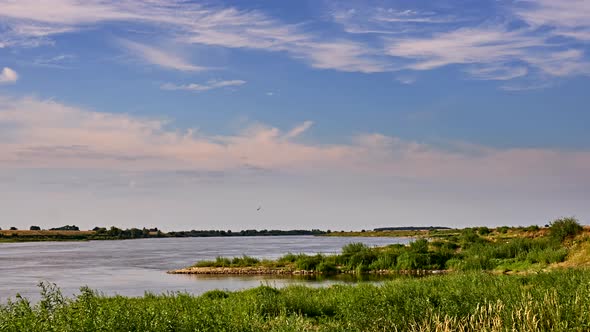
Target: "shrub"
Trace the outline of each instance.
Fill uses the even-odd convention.
[[[318,266],[323,260],[323,256],[319,254],[312,256],[301,255],[295,262],[295,265],[297,269],[301,270],[312,271],[316,270]]]
[[[38,226],[30,226],[30,230],[33,231],[38,231],[42,229]]]
[[[410,243],[410,250],[416,253],[427,253],[428,251],[428,240],[424,239],[419,239]]]
[[[510,228],[511,227],[505,226],[501,226],[496,229],[497,231],[498,232],[502,234],[506,234]]]
[[[342,247],[342,255],[345,256],[351,256],[357,253],[370,249],[367,245],[364,244],[359,242],[354,242],[356,243],[351,243],[347,244]]]
[[[322,261],[316,267],[316,271],[325,274],[333,274],[339,271],[334,263]]]
[[[550,224],[550,233],[551,237],[560,242],[564,240],[568,237],[574,236],[582,232],[583,228],[578,222],[576,218],[570,217],[568,218],[564,218],[558,219],[554,221]]]
[[[490,234],[491,231],[490,230],[488,227],[482,226],[484,227],[479,227],[478,230],[479,235],[486,235]]]

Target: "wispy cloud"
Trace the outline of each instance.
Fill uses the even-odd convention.
[[[77,57],[69,54],[61,54],[56,56],[46,57],[40,57],[33,60],[32,64],[35,66],[51,68],[56,68],[63,69],[68,68],[68,64]]]
[[[534,33],[527,29],[509,30],[504,27],[479,27],[477,28],[465,28],[442,33],[437,33],[427,37],[416,37],[392,38],[388,39],[388,54],[406,61],[405,67],[414,70],[429,70],[450,65],[467,65],[466,71],[478,79],[499,80],[511,80],[535,74],[538,80],[554,77],[563,77],[590,74],[590,64],[582,51],[575,49],[569,49],[563,50],[563,46],[551,44],[548,40],[548,36]]]
[[[532,26],[537,27],[545,27],[554,28],[550,32],[557,35],[560,35],[583,41],[590,41],[590,3],[585,0],[553,1],[551,0],[524,0],[516,3],[518,4],[514,9],[515,14]]]
[[[89,0],[83,3],[67,0],[55,0],[49,5],[40,5],[37,1],[29,0],[18,1],[0,0],[0,14],[9,28],[11,34],[5,34],[4,38],[12,39],[12,44],[34,40],[38,41],[51,35],[75,31],[93,25],[115,21],[133,22],[137,24],[147,24],[159,27],[162,33],[179,42],[193,44],[211,45],[232,48],[243,48],[258,49],[275,52],[285,52],[294,58],[302,59],[315,68],[367,72],[384,71],[386,66],[381,62],[361,43],[347,40],[320,38],[315,34],[304,31],[300,25],[283,23],[255,10],[240,10],[232,8],[207,7],[182,1],[153,0],[146,2],[132,0],[112,1]],[[127,44],[146,60],[158,64],[162,63],[170,68],[193,70],[199,68],[177,58],[147,45]],[[335,61],[325,61],[330,55],[335,56]]]
[[[6,67],[4,67],[0,72],[0,84],[4,84],[13,83],[17,81],[19,77],[19,76],[16,71],[10,68]]]
[[[438,13],[407,9],[403,10],[391,8],[376,7],[370,4],[366,6],[353,8],[341,8],[339,2],[331,13],[332,20],[341,25],[346,32],[354,34],[403,34],[412,31],[416,31],[420,25],[447,24],[459,20],[455,17]]]
[[[191,64],[189,61],[180,56],[169,51],[164,51],[163,49],[127,40],[121,40],[120,43],[123,46],[133,54],[148,63],[168,69],[183,71],[202,71],[207,69],[207,68]]]
[[[416,82],[417,78],[415,76],[407,75],[399,75],[395,77],[396,81],[406,85],[410,85]]]
[[[590,182],[590,176],[587,171],[590,166],[590,153],[586,151],[564,151],[536,148],[512,148],[500,149],[464,143],[455,143],[451,146],[422,143],[379,134],[362,134],[352,138],[349,144],[302,143],[294,139],[311,128],[313,122],[307,121],[286,131],[260,124],[229,135],[208,135],[196,130],[179,131],[175,129],[168,129],[169,123],[165,121],[140,118],[128,115],[94,112],[51,101],[30,98],[18,99],[0,96],[0,126],[11,123],[10,131],[1,133],[0,148],[0,168],[30,167],[98,169],[111,169],[137,171],[177,170],[204,171],[234,171],[246,167],[285,172],[336,172],[350,175],[364,173],[423,179],[427,178],[454,179],[469,181],[510,181],[529,178],[533,180],[538,177]]]
[[[368,5],[352,7],[338,3],[330,12],[332,20],[341,28],[327,31],[317,30],[317,25],[306,23],[287,23],[260,10],[245,10],[234,7],[210,6],[183,1],[91,0],[86,1],[56,0],[46,5],[33,0],[10,1],[0,0],[0,17],[5,28],[0,31],[0,41],[4,47],[19,45],[35,46],[50,42],[53,35],[74,32],[110,22],[124,22],[134,25],[155,27],[154,32],[159,40],[188,47],[193,44],[238,49],[249,49],[280,53],[306,63],[313,68],[365,73],[394,72],[401,70],[430,70],[454,64],[477,79],[506,81],[533,78],[547,80],[578,75],[590,75],[587,43],[590,39],[590,9],[587,1],[524,0],[512,3],[497,3],[498,11],[474,18],[458,4],[454,7],[447,5],[432,9],[414,8],[407,4],[402,8],[380,2],[379,6]],[[124,40],[123,45],[133,54],[146,62],[174,70],[197,71],[206,69],[163,47]]]
[[[312,121],[305,121],[305,122],[289,131],[284,137],[286,139],[291,139],[296,137],[300,135],[312,127],[313,123]]]
[[[526,82],[544,80],[543,84],[529,84],[529,87],[546,87],[555,78],[590,74],[590,62],[582,45],[566,41],[557,41],[551,38],[558,36],[571,38],[583,42],[590,41],[590,5],[585,0],[575,0],[570,2],[546,0],[531,1],[527,0],[510,4],[496,4],[502,9],[493,15],[472,15],[460,8],[433,5],[432,10],[405,8],[383,7],[383,2],[346,8],[346,3],[335,2],[331,18],[349,33],[369,35],[366,40],[375,36],[380,37],[383,42],[383,52],[390,56],[388,69],[393,71],[402,69],[419,70],[431,70],[450,65],[463,66],[464,71],[475,78],[484,80],[519,81],[515,85],[524,86]],[[521,20],[529,24],[523,28]]]
[[[169,83],[163,84],[161,87],[162,90],[180,90],[197,92],[201,92],[208,91],[214,89],[229,87],[235,87],[240,86],[246,84],[246,81],[240,80],[210,80],[206,82],[208,83],[200,84],[195,83],[180,85]]]

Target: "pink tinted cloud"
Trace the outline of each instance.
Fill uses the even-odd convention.
[[[207,135],[195,130],[181,131],[170,129],[168,121],[140,118],[123,114],[100,113],[66,105],[58,102],[33,98],[0,98],[0,168],[85,168],[147,171],[152,170],[216,170],[229,171],[249,167],[288,172],[337,172],[354,176],[379,174],[418,179],[454,179],[468,181],[513,181],[523,179],[551,179],[559,181],[590,181],[590,152],[524,148],[500,149],[464,143],[454,143],[449,146],[422,143],[379,134],[365,134],[354,137],[349,143],[333,144],[302,143],[297,138],[312,127],[312,121],[306,121],[285,132],[277,128],[263,125],[253,125],[235,134],[222,136]]]

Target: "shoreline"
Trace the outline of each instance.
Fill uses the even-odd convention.
[[[360,274],[355,271],[341,271],[330,273],[324,273],[320,271],[310,270],[303,270],[280,268],[252,267],[190,267],[181,269],[167,271],[168,274],[180,274],[203,275],[217,275],[221,276],[244,275],[260,276],[269,275],[295,276],[306,275],[312,276],[319,275],[324,275],[329,276],[351,274]],[[362,275],[430,275],[445,274],[449,272],[448,270],[401,270],[397,271],[393,270],[373,270],[360,273]]]

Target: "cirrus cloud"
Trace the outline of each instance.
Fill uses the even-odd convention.
[[[246,81],[240,80],[210,80],[203,84],[194,83],[179,85],[171,83],[166,83],[160,86],[162,90],[168,90],[172,91],[179,90],[197,92],[201,92],[208,91],[213,89],[217,89],[229,87],[237,87],[246,84]]]

